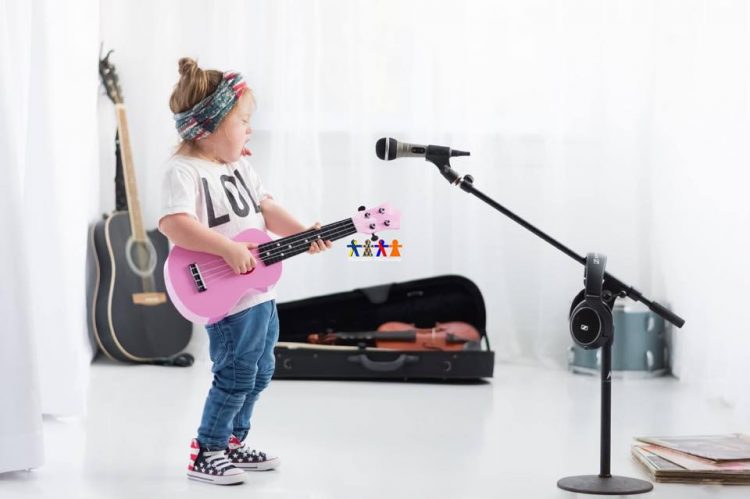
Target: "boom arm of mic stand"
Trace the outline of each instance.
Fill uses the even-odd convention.
[[[585,265],[585,258],[540,230],[478,190],[473,185],[473,177],[469,175],[462,176],[452,169],[450,164],[451,150],[446,147],[429,146],[427,151],[426,160],[435,164],[442,175],[453,185],[457,185],[464,191],[474,195],[553,246],[581,264]],[[636,289],[628,285],[609,273],[605,271],[604,286],[614,294],[622,297],[626,296],[636,301],[642,302],[652,311],[679,328],[683,326],[686,321],[660,304],[645,297]]]

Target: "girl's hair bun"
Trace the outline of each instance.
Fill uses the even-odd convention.
[[[179,59],[178,63],[179,73],[182,77],[186,77],[194,76],[196,72],[202,71],[199,67],[196,60],[186,57],[184,57]]]
[[[199,67],[196,60],[188,57],[179,58],[178,65],[178,70],[180,75],[180,79],[176,85],[170,98],[170,108],[173,113],[179,113],[187,110],[215,91],[221,81],[223,75],[220,71],[214,70],[204,70]]]

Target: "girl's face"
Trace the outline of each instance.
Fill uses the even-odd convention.
[[[250,137],[252,130],[249,123],[254,109],[254,101],[251,92],[247,91],[242,94],[235,106],[222,121],[216,131],[204,139],[198,142],[199,146],[203,153],[216,160],[226,163],[237,162],[242,155],[244,147]]]

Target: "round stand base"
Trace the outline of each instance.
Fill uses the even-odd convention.
[[[567,477],[559,480],[557,484],[559,488],[573,492],[590,494],[609,495],[625,495],[646,493],[652,490],[653,486],[650,482],[633,478],[617,476],[606,477],[601,477],[597,475],[586,475],[580,476]]]

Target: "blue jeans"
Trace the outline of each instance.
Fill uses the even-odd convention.
[[[209,348],[214,378],[206,400],[198,435],[199,444],[211,450],[222,450],[227,448],[229,437],[233,434],[242,441],[248,435],[254,405],[260,393],[268,386],[275,368],[274,346],[279,336],[279,325],[275,300],[270,300],[234,314],[206,327],[209,337]]]

